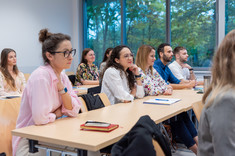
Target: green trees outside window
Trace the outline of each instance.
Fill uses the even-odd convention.
[[[87,27],[86,31],[87,37],[86,42],[88,47],[93,49],[96,54],[96,65],[100,64],[102,60],[104,51],[109,47],[114,47],[121,44],[121,34],[125,33],[126,38],[122,40],[126,41],[126,45],[130,47],[135,54],[136,54],[138,47],[144,44],[150,45],[156,48],[161,43],[166,41],[166,0],[85,0],[86,4],[86,22]],[[185,46],[190,56],[189,59],[189,64],[195,67],[209,67],[211,64],[211,60],[216,47],[216,0],[170,0],[170,26],[171,42],[172,48],[179,46]],[[234,0],[226,0],[225,9],[226,33],[235,28],[235,4]],[[121,10],[123,5],[124,6],[125,12],[125,23],[124,25],[126,32],[121,32]],[[126,4],[122,5],[122,2]]]

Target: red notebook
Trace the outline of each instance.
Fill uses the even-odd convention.
[[[119,127],[119,125],[117,124],[110,124],[106,127],[102,126],[86,126],[85,124],[81,124],[83,125],[80,125],[81,130],[96,131],[109,132]]]

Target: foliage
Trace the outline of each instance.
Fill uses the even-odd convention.
[[[179,46],[185,46],[190,56],[189,63],[193,66],[206,67],[210,66],[211,58],[214,52],[216,35],[215,4],[216,0],[171,0],[171,42],[172,48]],[[160,44],[166,41],[166,0],[126,0],[126,37],[127,44],[132,50],[136,54],[138,47],[144,44],[150,45],[156,48]],[[121,0],[87,0],[87,35],[88,47],[94,49],[96,56],[96,64],[99,65],[102,60],[104,51],[109,47],[114,47],[121,44]],[[231,13],[235,13],[235,4],[234,0],[226,0],[226,32],[227,32],[235,28],[235,16]]]

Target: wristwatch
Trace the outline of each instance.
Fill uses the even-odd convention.
[[[135,75],[135,78],[140,78],[141,76],[141,74],[137,75]]]
[[[66,87],[63,87],[65,88],[60,91],[59,90],[59,94],[63,95],[64,94],[68,92],[66,91],[68,91]]]

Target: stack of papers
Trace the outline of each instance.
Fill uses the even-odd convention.
[[[146,101],[142,102],[145,104],[153,104],[166,105],[170,105],[177,102],[181,100],[181,99],[166,98],[156,98],[154,99],[150,99]]]

